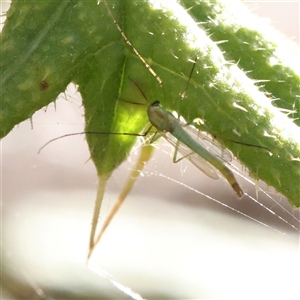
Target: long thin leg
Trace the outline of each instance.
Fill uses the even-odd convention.
[[[198,57],[196,57],[194,61],[194,64],[193,65],[190,73],[189,76],[186,87],[184,91],[181,95],[181,98],[179,99],[183,100],[185,97],[185,95],[187,91],[188,87],[190,83],[191,78],[194,71],[194,70]]]

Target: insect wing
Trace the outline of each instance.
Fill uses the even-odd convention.
[[[190,125],[186,126],[183,126],[183,128],[188,134],[192,136],[193,139],[208,151],[220,159],[225,162],[229,162],[232,161],[232,155],[230,151],[226,149],[222,146],[214,139],[208,134],[200,131],[194,127]]]
[[[215,170],[213,166],[212,166],[204,159],[196,153],[194,152],[184,144],[179,141],[169,133],[160,133],[161,137],[162,135],[175,149],[177,146],[178,152],[179,152],[184,156],[182,157],[187,159],[196,167],[209,177],[213,179],[218,179],[219,177]]]

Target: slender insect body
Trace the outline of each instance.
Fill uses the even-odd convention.
[[[205,161],[220,171],[220,172],[226,179],[240,198],[243,194],[243,192],[230,169],[224,164],[224,162],[202,146],[189,135],[183,128],[180,124],[178,119],[170,112],[160,106],[160,102],[157,100],[150,104],[147,110],[148,117],[150,122],[157,130],[160,134],[166,138],[165,132],[169,132],[180,142],[187,146],[191,151],[191,153],[195,153],[201,158],[202,168],[200,165],[200,168],[205,174],[214,179],[219,179],[218,175],[214,171]],[[199,163],[195,166],[199,167]],[[175,146],[178,147],[179,143]],[[191,160],[192,164],[194,162]]]

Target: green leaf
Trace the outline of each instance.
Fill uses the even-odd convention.
[[[46,1],[40,2],[16,1],[12,3],[2,34],[1,59],[1,136],[5,136],[16,124],[32,116],[35,111],[54,101],[71,81],[78,84],[85,110],[86,131],[99,132],[117,132],[140,133],[148,122],[145,107],[127,103],[122,100],[147,104],[136,84],[151,102],[158,98],[166,108],[176,111],[188,121],[200,118],[205,122],[205,128],[236,155],[249,170],[251,176],[261,179],[288,198],[293,205],[300,206],[299,168],[300,149],[298,138],[298,127],[270,103],[270,99],[256,88],[251,80],[237,66],[226,61],[218,46],[190,16],[190,11],[194,11],[201,2],[188,11],[174,1],[137,1],[108,2],[111,12],[130,42],[162,80],[162,87],[121,35],[103,2],[97,5],[95,1]],[[88,134],[87,138],[92,158],[96,166],[99,176],[108,176],[127,156],[136,139],[130,136],[100,134],[96,135]],[[267,147],[271,153],[262,149],[235,144],[224,140],[229,139]],[[193,63],[197,56],[198,60],[184,99],[180,95],[185,91]],[[233,44],[225,51],[241,53],[245,50]],[[205,15],[215,14],[213,0],[206,10]],[[296,80],[290,84],[297,85]]]
[[[289,117],[299,126],[300,124],[300,76],[295,69],[298,59],[283,47],[287,42],[277,34],[276,39],[271,38],[275,34],[275,30],[249,12],[247,8],[234,1],[211,1],[181,0],[182,5],[188,10],[190,15],[206,30],[212,40],[218,43],[218,46],[228,61],[234,61],[240,68],[246,72],[248,77],[262,84],[262,90],[269,93],[274,100],[273,105],[287,112]]]

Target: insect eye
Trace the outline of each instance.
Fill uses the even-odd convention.
[[[152,106],[159,106],[160,105],[160,101],[156,100],[152,103],[151,107]]]

